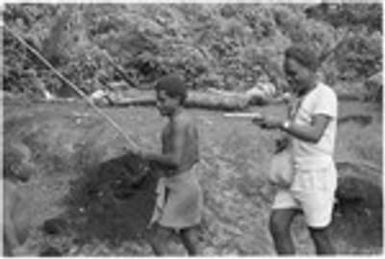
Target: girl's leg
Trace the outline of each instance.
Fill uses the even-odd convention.
[[[152,248],[155,255],[167,255],[170,253],[168,245],[172,234],[172,230],[161,226],[159,224],[155,224],[152,228],[149,234],[149,242]]]
[[[181,240],[189,255],[197,255],[201,253],[199,246],[199,236],[198,231],[196,227],[189,227],[191,228],[186,228],[181,230],[180,232],[180,236]]]

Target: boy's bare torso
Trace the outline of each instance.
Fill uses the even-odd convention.
[[[167,154],[175,152],[181,152],[181,164],[179,168],[177,173],[181,173],[186,171],[190,169],[195,163],[199,161],[198,138],[198,132],[191,118],[185,114],[181,113],[174,118],[174,120],[170,120],[164,128],[162,132],[162,153]]]

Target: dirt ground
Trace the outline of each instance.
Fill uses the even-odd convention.
[[[87,105],[80,103],[36,103],[4,100],[4,164],[11,163],[6,156],[13,142],[20,143],[29,150],[34,168],[34,173],[28,183],[20,185],[20,190],[28,195],[29,203],[28,211],[31,215],[32,230],[26,246],[32,255],[55,253],[70,256],[114,256],[153,255],[146,241],[146,226],[152,211],[156,170],[148,169],[146,162],[125,155],[125,141]],[[280,136],[278,131],[268,132],[261,130],[245,120],[230,120],[223,117],[221,112],[191,109],[191,113],[196,117],[200,131],[201,162],[198,171],[205,201],[204,219],[201,229],[201,239],[205,255],[266,255],[275,254],[267,227],[270,207],[275,190],[266,180],[266,173],[274,147],[274,140]],[[345,162],[345,166],[340,166],[340,175],[355,176],[340,191],[340,199],[334,214],[333,237],[339,254],[377,254],[382,252],[382,112],[368,103],[347,102],[340,105],[340,116],[345,118],[339,129],[337,145],[336,160]],[[165,122],[152,107],[131,107],[127,108],[108,108],[104,109],[142,148],[153,150],[160,150],[159,132]],[[314,254],[314,249],[301,216],[295,220],[293,231],[298,254]],[[124,184],[131,181],[143,170],[149,170],[151,176],[147,178],[135,188],[127,191]],[[281,114],[285,111],[281,105],[254,109],[275,114]],[[175,240],[176,255],[183,255],[181,245]],[[350,199],[349,194],[358,192],[362,193]],[[356,175],[365,176],[358,182]],[[361,167],[361,162],[373,166]]]

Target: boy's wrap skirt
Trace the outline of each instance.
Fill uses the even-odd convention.
[[[149,225],[151,225],[155,222],[164,227],[172,228],[177,230],[194,226],[199,224],[202,216],[203,200],[203,196],[196,174],[196,164],[191,169],[171,177],[163,177],[159,179],[156,190],[157,198],[152,218]]]

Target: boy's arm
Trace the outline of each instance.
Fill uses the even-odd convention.
[[[187,131],[189,127],[187,123],[178,121],[180,122],[176,122],[175,129],[174,137],[172,139],[173,143],[171,143],[172,149],[170,153],[166,154],[162,154],[151,152],[142,154],[144,157],[149,160],[159,164],[169,169],[173,170],[177,170],[181,166],[183,150]]]

